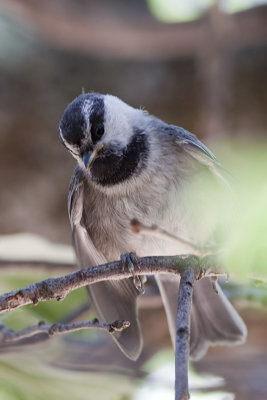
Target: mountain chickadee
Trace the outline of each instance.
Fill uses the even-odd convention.
[[[60,139],[78,163],[71,180],[68,201],[69,216],[78,263],[81,268],[97,265],[119,259],[121,255],[133,252],[139,257],[150,256],[187,254],[189,250],[183,246],[147,235],[137,235],[132,232],[130,221],[135,218],[147,225],[155,224],[169,232],[197,244],[204,244],[215,238],[218,226],[225,223],[224,217],[219,219],[223,202],[220,197],[222,192],[227,186],[221,174],[221,168],[211,151],[192,134],[182,128],[167,124],[142,110],[133,108],[114,96],[91,93],[81,95],[68,105],[60,123]],[[190,354],[193,359],[201,358],[209,345],[242,343],[246,336],[246,328],[242,320],[225,296],[217,284],[217,295],[208,277],[195,282],[191,320]],[[139,357],[142,347],[142,337],[138,318],[137,299],[139,292],[132,278],[123,280],[106,281],[90,285],[88,289],[94,307],[99,317],[106,321],[127,320],[131,323],[130,327],[112,336],[125,355],[134,360]],[[175,339],[179,278],[166,275],[157,275],[156,279],[166,311],[171,336],[174,344]],[[208,191],[204,183],[207,176],[212,183],[212,190]]]

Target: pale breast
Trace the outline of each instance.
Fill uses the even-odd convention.
[[[137,219],[145,225],[156,225],[169,232],[185,240],[198,244],[206,243],[212,235],[216,221],[209,217],[211,204],[207,197],[202,170],[191,164],[184,167],[185,172],[182,176],[176,154],[164,158],[169,165],[167,169],[161,161],[152,166],[151,173],[147,174],[147,178],[139,189],[123,195],[107,195],[89,184],[85,185],[84,199],[84,218],[87,230],[97,250],[101,251],[108,260],[117,260],[122,253],[135,252],[139,256],[188,254],[188,246],[147,235],[140,234],[136,235],[132,231],[130,223],[132,219]],[[182,159],[184,165],[187,159]],[[197,185],[194,187],[194,179]]]
[[[181,236],[185,236],[185,223],[183,215],[184,213],[180,211],[177,190],[174,183],[169,185],[168,189],[163,192],[158,190],[158,184],[153,191],[150,183],[150,191],[140,191],[129,196],[117,197],[107,197],[102,193],[98,193],[88,187],[85,189],[85,213],[84,217],[88,232],[96,248],[103,253],[108,260],[117,260],[122,253],[135,252],[138,256],[183,254],[184,250],[183,246],[177,246],[170,242],[147,235],[133,233],[130,223],[132,219],[137,219],[145,225],[157,225],[171,233],[177,234],[178,230]]]

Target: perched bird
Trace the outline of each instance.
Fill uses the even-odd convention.
[[[164,255],[188,254],[188,247],[146,235],[134,235],[130,225],[131,219],[137,219],[147,225],[155,224],[167,231],[184,239],[200,245],[216,240],[222,225],[227,223],[221,216],[225,208],[223,192],[227,190],[221,167],[210,150],[192,134],[182,128],[167,124],[141,109],[135,109],[114,96],[94,93],[81,94],[67,106],[59,126],[61,141],[78,163],[71,180],[68,201],[68,207],[74,245],[79,267],[88,267],[120,259],[120,255],[134,252],[138,257]],[[204,278],[195,283],[191,321],[190,354],[195,360],[203,355],[209,345],[242,343],[246,335],[246,326],[217,284],[217,295],[209,278]],[[119,281],[106,281],[90,285],[89,294],[96,312],[103,321],[127,320],[131,323],[130,327],[113,335],[116,342],[125,355],[134,360],[138,358],[142,349],[142,337],[138,318],[137,299],[140,293],[133,277]],[[179,278],[159,274],[156,278],[166,312],[171,336],[174,344]]]

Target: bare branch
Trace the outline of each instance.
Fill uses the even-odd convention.
[[[188,377],[190,309],[192,300],[193,281],[207,275],[212,277],[224,274],[217,262],[215,255],[208,255],[201,258],[194,255],[176,256],[146,257],[135,260],[136,276],[143,275],[168,274],[181,274],[179,293],[176,340],[175,375],[175,400],[189,400],[188,383]],[[0,296],[0,313],[31,304],[56,298],[58,301],[65,298],[69,292],[81,287],[105,280],[118,280],[133,277],[133,272],[126,269],[121,261],[115,261],[94,267],[86,268],[58,278],[44,280],[15,291]],[[51,325],[41,322],[17,332],[9,329],[0,321],[0,330],[2,334],[2,345],[20,345],[31,340],[42,340],[56,334],[60,334],[93,327],[113,333],[125,329],[131,324],[127,321],[100,322],[96,319],[91,321],[68,323],[56,323]],[[166,232],[155,227],[150,228],[138,225],[139,229],[146,230],[151,234],[151,230],[162,237],[181,242],[179,238],[172,237]],[[190,249],[196,251],[195,247],[188,244]],[[83,311],[84,307],[79,311]]]
[[[4,294],[0,298],[0,312],[5,312],[29,304],[37,304],[41,301],[45,301],[56,298],[59,301],[65,298],[69,292],[96,282],[113,279],[118,280],[132,277],[131,272],[125,269],[120,261],[116,261],[94,267],[85,268],[58,278],[52,278],[38,282],[21,289]],[[137,275],[172,274],[181,274],[189,267],[193,267],[195,275],[197,279],[204,275],[221,275],[225,274],[220,268],[215,257],[211,255],[201,258],[191,255],[187,256],[176,256],[146,257],[138,259],[137,268],[138,266]]]
[[[175,365],[175,400],[189,400],[188,377],[189,346],[190,342],[190,314],[193,290],[193,285],[195,277],[194,269],[189,267],[187,270],[182,273],[179,287],[178,306],[176,333]]]
[[[155,237],[172,242],[178,245],[182,245],[186,249],[189,254],[192,253],[199,256],[203,256],[212,253],[210,252],[218,251],[218,246],[209,245],[201,246],[194,244],[194,243],[177,236],[173,235],[157,226],[158,225],[146,226],[136,219],[131,220],[131,226],[134,233],[139,234],[139,233]]]
[[[37,325],[35,333],[33,328],[33,334],[28,336],[28,335],[22,338],[21,335],[17,340],[13,339],[14,335],[14,332],[7,328],[0,320],[0,330],[2,333],[2,335],[8,339],[6,340],[0,341],[0,347],[7,349],[10,345],[11,346],[17,345],[15,346],[31,345],[39,343],[47,340],[53,336],[47,334],[46,330],[38,331],[38,327],[40,323]],[[87,314],[91,307],[89,299],[84,304],[68,313],[66,316],[61,319],[60,324],[69,324],[79,318],[84,314]],[[12,340],[7,340],[11,337]]]
[[[59,323],[51,324],[47,324],[42,321],[37,324],[16,332],[7,328],[0,320],[0,330],[3,336],[3,340],[6,342],[14,342],[34,336],[41,333],[45,333],[49,336],[67,333],[90,328],[95,328],[106,331],[110,333],[119,332],[129,327],[131,322],[127,321],[118,320],[111,323],[105,322],[101,322],[95,319],[88,321],[78,322],[67,324]]]

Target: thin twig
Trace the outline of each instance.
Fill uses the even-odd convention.
[[[179,287],[178,306],[176,333],[175,365],[175,400],[189,400],[188,377],[189,348],[190,338],[190,314],[193,290],[193,285],[195,276],[194,269],[190,267],[182,273]]]
[[[118,320],[111,323],[105,322],[101,322],[96,319],[88,321],[78,322],[67,324],[58,323],[52,324],[47,324],[42,321],[37,324],[16,332],[7,328],[1,321],[0,324],[0,330],[3,336],[3,340],[6,342],[14,342],[31,337],[37,335],[41,333],[45,333],[49,336],[77,331],[90,328],[95,328],[109,332],[109,333],[120,332],[130,326],[130,322],[126,321]]]
[[[5,349],[12,345],[22,346],[25,345],[31,345],[39,343],[47,340],[53,336],[46,334],[45,328],[44,330],[37,332],[36,330],[36,334],[22,338],[22,337],[15,341],[8,340],[0,342],[0,345],[3,350],[3,345],[5,345]],[[75,319],[80,318],[83,314],[88,313],[91,307],[89,300],[83,304],[79,307],[73,310],[61,319],[60,324],[68,324],[75,321]],[[9,329],[0,321],[0,330],[5,337],[15,336],[14,335],[13,331]]]
[[[86,268],[58,278],[52,278],[38,282],[21,289],[4,294],[0,296],[0,313],[30,304],[36,305],[41,301],[45,301],[56,298],[59,301],[65,298],[69,292],[88,285],[94,283],[106,280],[118,280],[132,277],[132,274],[129,270],[125,269],[120,261],[116,261],[94,267]],[[172,274],[182,274],[189,266],[194,265],[196,277],[206,275],[221,275],[225,274],[218,265],[215,256],[212,255],[201,258],[191,255],[189,256],[170,256],[146,257],[138,259],[137,267],[138,267],[137,275]]]
[[[180,237],[174,235],[162,229],[156,225],[148,226],[143,224],[136,219],[131,220],[131,226],[134,233],[139,234],[139,233],[155,237],[172,242],[177,245],[182,245],[186,252],[194,254],[199,256],[203,256],[211,253],[212,252],[218,251],[218,246],[213,245],[209,245],[201,246],[194,244],[194,243]]]

